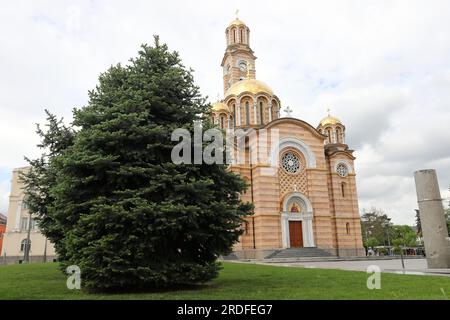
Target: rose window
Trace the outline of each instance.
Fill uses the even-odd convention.
[[[338,174],[342,177],[346,177],[348,174],[348,170],[347,166],[341,163],[337,166],[336,170]]]
[[[300,164],[301,166],[300,160],[294,153],[290,152],[287,153],[282,156],[282,165],[284,170],[289,173],[297,173],[300,169]]]

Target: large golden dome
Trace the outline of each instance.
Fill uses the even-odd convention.
[[[225,96],[234,95],[239,96],[241,93],[248,92],[253,94],[264,93],[268,94],[269,96],[273,96],[273,92],[272,90],[268,85],[261,81],[254,79],[245,79],[237,82],[232,85],[227,91],[225,95]]]
[[[219,112],[221,111],[229,113],[230,112],[228,107],[225,103],[218,101],[214,103],[213,102],[211,110],[214,112]]]

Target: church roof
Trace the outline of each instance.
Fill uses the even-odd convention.
[[[237,26],[244,25],[245,27],[245,23],[237,17],[229,24],[229,27],[233,26]]]
[[[320,121],[320,126],[325,127],[323,126],[331,125],[342,124],[342,123],[338,118],[331,115],[330,113],[330,109],[327,110],[328,114],[328,115]]]
[[[232,85],[227,91],[225,95],[225,96],[234,95],[238,96],[242,93],[247,92],[249,92],[253,94],[264,93],[269,94],[267,95],[272,96],[274,95],[272,89],[265,83],[261,81],[254,79],[245,79],[237,82]]]
[[[6,224],[7,218],[6,216],[0,213],[0,224]]]
[[[230,112],[230,111],[227,105],[224,103],[220,101],[218,101],[212,104],[212,108],[211,110],[215,112],[223,111],[226,112]]]

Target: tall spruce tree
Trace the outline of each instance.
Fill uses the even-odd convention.
[[[190,72],[183,66],[177,53],[171,51],[155,37],[154,46],[143,45],[137,56],[127,66],[115,65],[100,76],[98,86],[90,92],[87,106],[74,110],[74,126],[77,130],[71,144],[50,160],[55,173],[49,192],[52,201],[46,206],[44,216],[49,217],[55,226],[44,226],[43,232],[50,235],[51,230],[58,230],[55,245],[63,269],[69,265],[78,265],[81,270],[83,287],[94,290],[125,290],[173,286],[206,282],[216,276],[220,267],[216,260],[219,255],[229,253],[241,233],[242,216],[251,214],[251,205],[240,202],[239,195],[246,187],[244,181],[221,165],[173,164],[170,154],[175,143],[171,141],[171,133],[178,128],[185,128],[192,132],[194,120],[201,120],[210,107],[201,96]]]

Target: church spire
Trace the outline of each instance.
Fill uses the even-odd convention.
[[[241,80],[248,79],[255,79],[255,62],[256,58],[250,46],[250,30],[246,24],[238,17],[239,10],[236,10],[235,14],[235,18],[228,26],[225,31],[226,37],[226,50],[221,65],[223,68],[224,73],[223,77],[224,85],[224,93],[233,84]]]

